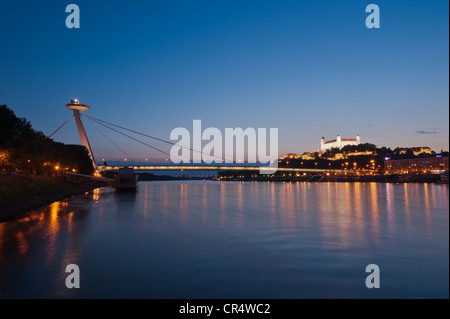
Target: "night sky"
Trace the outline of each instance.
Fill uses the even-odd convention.
[[[8,105],[18,116],[27,118],[37,130],[50,134],[72,114],[65,106],[73,97],[91,106],[88,115],[166,139],[175,127],[185,127],[191,130],[194,118],[202,120],[203,128],[216,127],[222,130],[226,127],[277,127],[279,131],[279,153],[314,151],[320,149],[320,138],[333,139],[338,135],[351,138],[359,134],[363,143],[367,142],[382,146],[428,146],[437,151],[449,149],[449,0],[423,1],[221,1],[1,1],[0,5],[0,103]],[[147,157],[154,161],[164,156],[133,141],[128,141],[104,128],[98,127],[120,147],[136,159]],[[84,123],[96,157],[119,158],[122,154],[90,124]],[[381,14],[381,29],[367,29],[365,6],[371,3],[379,4]],[[66,29],[66,5],[74,3],[80,7],[80,29]],[[79,143],[75,122],[71,122],[53,137],[65,143]],[[169,150],[168,145],[154,143],[159,147]]]

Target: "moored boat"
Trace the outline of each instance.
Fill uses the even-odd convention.
[[[136,174],[135,173],[133,168],[125,167],[121,168],[120,167],[118,173],[114,175],[114,186],[117,191],[133,191],[137,189],[138,181],[138,175]]]

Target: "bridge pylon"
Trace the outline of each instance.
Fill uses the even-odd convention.
[[[80,137],[81,144],[86,147],[87,150],[91,159],[95,170],[97,171],[97,166],[86,132],[83,124],[81,119],[80,112],[89,110],[90,106],[83,104],[79,103],[78,99],[73,99],[70,103],[66,104],[66,107],[71,110],[73,110],[73,115],[75,119]]]

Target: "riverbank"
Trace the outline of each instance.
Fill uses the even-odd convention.
[[[72,196],[82,194],[95,188],[94,186],[88,186],[64,181],[62,178],[46,176],[19,176],[0,176],[0,223],[3,222],[23,217],[32,210],[66,198]]]
[[[282,173],[274,175],[266,175],[256,174],[249,172],[237,171],[239,172],[220,172],[216,178],[212,180],[225,181],[241,181],[284,182],[367,182],[390,183],[448,183],[448,173],[445,178],[444,174],[427,174],[393,175],[385,175],[381,174],[375,175],[323,175],[319,174],[315,175],[299,175],[292,173]]]

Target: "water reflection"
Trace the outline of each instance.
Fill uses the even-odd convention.
[[[377,183],[370,183],[370,199],[369,203],[371,204],[370,210],[371,217],[372,215],[371,223],[374,225],[375,229],[379,229],[379,203],[378,194]],[[374,234],[378,240],[378,236],[376,236],[379,232],[378,231],[374,232]]]
[[[448,296],[448,269],[448,185],[420,184],[334,183],[231,183],[209,182],[162,182],[158,183],[141,183],[137,193],[116,193],[107,189],[97,189],[92,192],[47,206],[20,220],[0,224],[0,288],[11,297],[98,297],[181,298],[192,297],[209,298],[211,293],[216,297],[285,298],[322,297],[324,292],[337,297],[370,297],[366,289],[361,290],[357,279],[363,265],[377,261],[392,275],[390,290],[382,292],[377,297]],[[65,265],[74,263],[86,270],[83,284],[92,288],[69,291],[64,287]],[[428,280],[413,285],[410,279],[423,276]],[[38,283],[30,279],[35,276],[44,279]]]
[[[94,201],[98,201],[100,197],[99,194],[100,196],[100,189],[98,188],[96,189],[94,189],[92,193],[93,195],[93,199]]]

